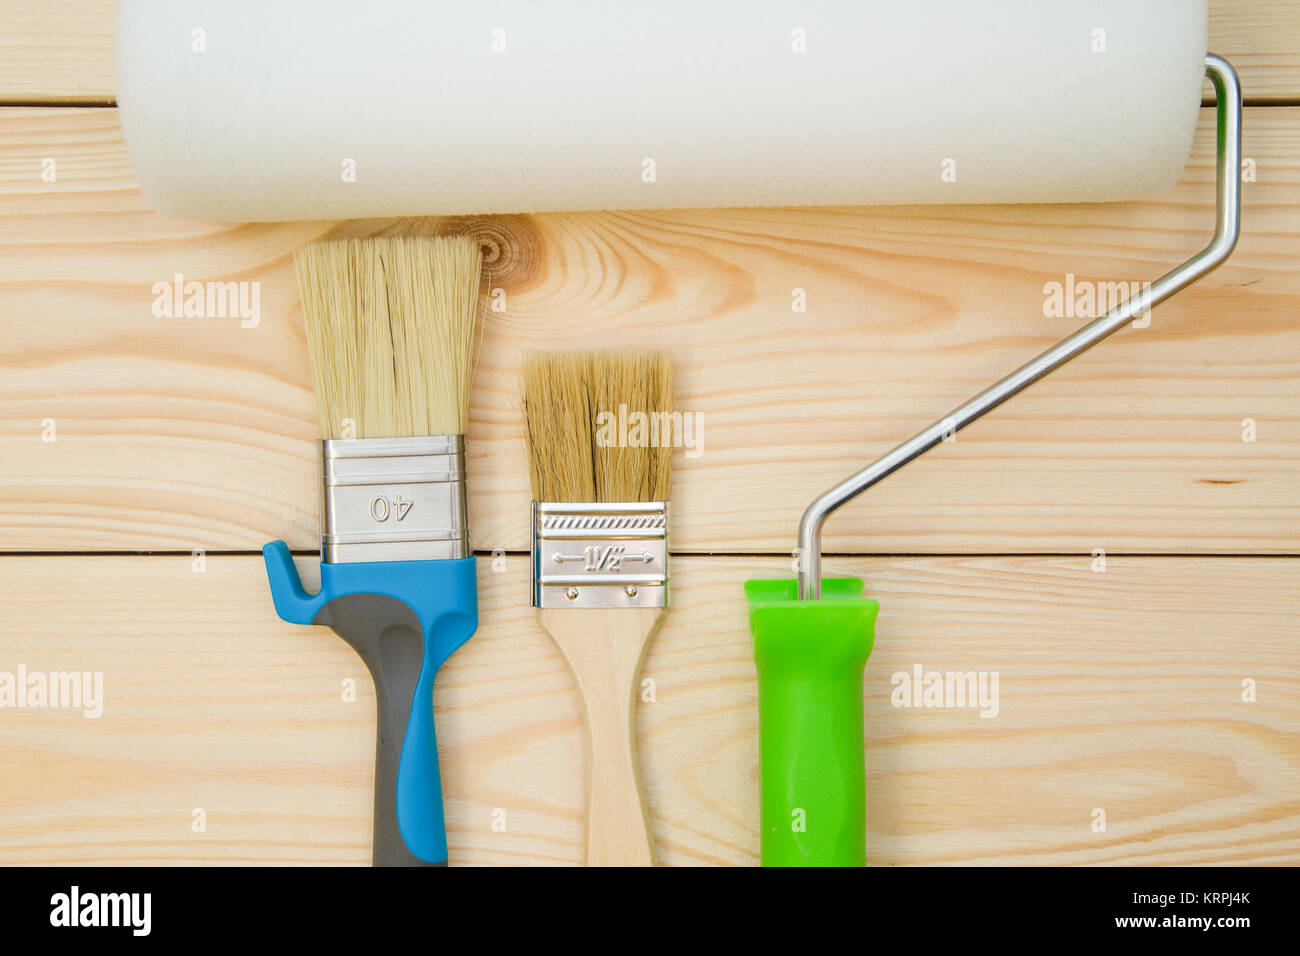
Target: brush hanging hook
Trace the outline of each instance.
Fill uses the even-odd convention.
[[[1109,312],[1056,344],[947,415],[814,500],[805,511],[799,525],[798,599],[817,600],[821,597],[821,533],[826,520],[834,511],[971,423],[1118,331],[1136,316],[1160,304],[1197,281],[1222,264],[1234,250],[1240,234],[1240,198],[1242,106],[1239,79],[1227,60],[1211,53],[1205,57],[1206,73],[1216,91],[1217,135],[1217,185],[1216,230],[1209,246]]]

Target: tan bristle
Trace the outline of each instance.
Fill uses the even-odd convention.
[[[322,435],[326,438],[369,438],[464,434],[479,336],[481,251],[476,241],[464,236],[432,238],[373,238],[308,244],[295,257]]]
[[[524,359],[524,386],[532,494],[535,501],[564,502],[612,502],[667,501],[670,495],[671,459],[675,435],[681,423],[673,413],[671,361],[663,353],[565,352],[531,354]]]

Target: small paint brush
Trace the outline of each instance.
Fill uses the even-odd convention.
[[[674,431],[671,364],[663,354],[578,352],[534,354],[525,361],[525,400],[533,500],[532,599],[542,625],[564,655],[582,695],[587,729],[586,860],[588,865],[629,866],[654,864],[653,838],[640,782],[635,740],[635,712],[644,652],[668,604],[667,536],[670,471]]]

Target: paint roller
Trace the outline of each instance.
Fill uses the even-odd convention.
[[[147,200],[167,216],[224,221],[262,221],[612,209],[787,205],[1110,201],[1155,196],[1174,184],[1188,156],[1201,97],[1207,25],[1206,0],[928,0],[658,0],[650,5],[581,0],[453,2],[437,0],[122,0],[118,16],[117,99],[130,156]]]
[[[1206,0],[997,0],[839,2],[835,0],[662,0],[652,5],[609,4],[595,0],[501,0],[476,4],[397,0],[224,0],[122,0],[119,13],[118,102],[128,149],[146,198],[168,216],[227,221],[723,206],[1116,201],[1159,195],[1176,181],[1189,153],[1206,76],[1218,94],[1217,229],[1206,248],[1103,317],[1092,322],[812,502],[800,521],[798,579],[747,582],[760,696],[762,861],[770,866],[865,863],[865,797],[861,684],[877,609],[857,579],[821,578],[820,537],[825,520],[844,503],[1213,270],[1230,255],[1239,233],[1240,89],[1230,64],[1206,52]]]

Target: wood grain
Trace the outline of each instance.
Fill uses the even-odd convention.
[[[33,104],[46,103],[111,104],[114,96],[113,41],[116,0],[0,0],[0,102]],[[1240,72],[1247,95],[1259,101],[1297,101],[1300,97],[1300,8],[1291,0],[1210,0],[1209,49],[1232,60]]]
[[[948,863],[1300,863],[1300,650],[1297,558],[1112,558],[1098,574],[1087,557],[836,559],[833,571],[862,573],[881,606],[876,650],[865,672],[870,864]],[[210,555],[201,574],[186,556],[0,557],[0,669],[103,671],[106,703],[98,721],[69,710],[3,710],[0,715],[0,863],[368,863],[374,696],[360,660],[328,630],[284,625],[275,617],[258,557]],[[563,661],[525,604],[527,559],[511,555],[500,572],[480,560],[481,629],[441,672],[435,695],[453,863],[460,864],[577,864],[582,859],[584,754],[580,699]],[[757,863],[757,708],[741,581],[783,574],[781,560],[683,558],[674,561],[675,604],[651,642],[643,673],[654,680],[654,701],[639,706],[639,760],[661,863],[672,865]],[[891,707],[892,674],[926,669],[999,673],[999,713],[988,720],[972,710]],[[342,680],[358,682],[358,703],[341,701]],[[206,810],[206,833],[191,830],[193,809]],[[1256,681],[1258,702],[1240,700],[1246,678]],[[1092,832],[1093,809],[1106,810],[1106,832]]]
[[[112,104],[115,90],[114,48],[116,0],[0,0],[0,104]]]
[[[1044,282],[1150,280],[1203,245],[1212,221],[1212,115],[1206,110],[1185,177],[1168,196],[1121,206],[716,210],[236,226],[161,220],[140,197],[113,109],[0,109],[0,525],[0,551],[179,550],[154,556],[0,555],[0,670],[102,670],[108,699],[97,721],[68,710],[0,709],[0,863],[369,863],[374,696],[362,662],[326,629],[288,626],[275,617],[258,556],[210,553],[196,572],[190,548],[251,550],[278,536],[302,551],[316,548],[315,421],[290,256],[303,243],[325,235],[471,231],[484,244],[506,311],[491,315],[471,428],[472,527],[480,550],[527,547],[527,480],[518,400],[520,356],[526,348],[664,346],[675,353],[682,408],[703,418],[703,455],[678,458],[673,534],[674,605],[644,659],[655,701],[636,705],[637,752],[659,861],[673,866],[757,863],[757,711],[741,581],[789,573],[787,558],[681,556],[683,552],[786,552],[806,500],[1079,324],[1043,315]],[[1245,186],[1244,239],[1229,265],[1155,314],[1150,328],[1127,331],[834,517],[826,572],[863,574],[882,605],[876,650],[865,675],[870,864],[1300,864],[1299,557],[1115,557],[1116,552],[1295,553],[1300,542],[1300,327],[1300,108],[1248,109],[1245,146],[1259,180]],[[480,558],[482,629],[441,673],[436,695],[453,864],[582,863],[587,760],[578,687],[525,601],[527,558],[504,553]],[[0,104],[111,105],[114,0],[0,0]],[[1291,0],[1211,0],[1210,46],[1238,66],[1249,103],[1300,106],[1300,7]],[[914,668],[998,673],[999,714],[891,706],[892,676]],[[258,282],[262,320],[154,318],[152,285],[180,274],[189,279]],[[1079,556],[956,556],[962,552],[1079,552]],[[951,556],[857,558],[849,553],[940,552]],[[791,312],[793,290],[807,294],[807,312]],[[1258,702],[1242,702],[1246,679],[1257,682]],[[1093,548],[1112,553],[1098,574]],[[1249,417],[1258,441],[1240,440]]]
[[[503,291],[505,312],[489,315],[470,428],[471,523],[479,550],[527,548],[528,491],[519,398],[521,354],[532,348],[666,346],[678,366],[678,406],[703,421],[700,456],[677,455],[673,546],[677,551],[787,552],[802,508],[814,496],[1077,326],[1080,319],[1044,317],[1045,282],[1152,279],[1202,246],[1213,222],[1212,115],[1207,111],[1182,183],[1158,201],[1117,205],[720,210],[227,226],[163,220],[149,211],[134,185],[112,110],[0,110],[0,457],[0,548],[11,550],[252,550],[277,537],[301,551],[316,548],[315,423],[290,255],[303,242],[326,235],[469,230],[488,248],[490,285]],[[1259,180],[1245,186],[1244,237],[1232,261],[1155,313],[1148,329],[1127,330],[847,508],[829,524],[829,550],[880,553],[1063,551],[1294,552],[1300,547],[1300,504],[1294,488],[1300,435],[1300,109],[1248,109],[1245,144]],[[260,325],[243,329],[238,318],[155,319],[153,284],[175,277],[260,283]],[[58,182],[40,182],[44,156],[57,156]],[[1242,420],[1256,421],[1257,442],[1242,442]],[[794,289],[807,294],[807,312],[792,312]],[[42,442],[45,419],[56,425],[55,442]]]
[[[1250,101],[1295,104],[1300,100],[1300,6],[1289,0],[1210,0],[1209,50],[1230,59],[1245,82],[1244,91]]]

